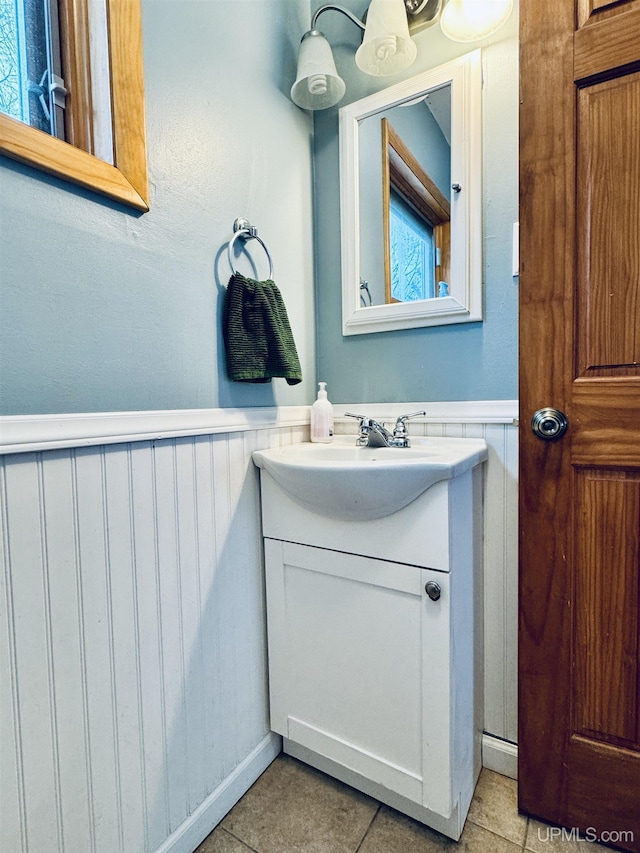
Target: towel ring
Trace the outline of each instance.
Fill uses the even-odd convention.
[[[250,224],[248,220],[244,218],[237,218],[233,224],[234,235],[228,245],[228,257],[230,266],[233,272],[235,272],[235,265],[233,253],[233,247],[237,239],[241,239],[245,242],[251,239],[256,239],[262,246],[267,256],[269,263],[269,279],[273,279],[273,262],[269,251],[265,243],[258,235],[256,227]]]

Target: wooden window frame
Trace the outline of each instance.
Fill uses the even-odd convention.
[[[441,264],[434,267],[434,277],[436,288],[439,280],[449,281],[450,273],[450,203],[428,175],[386,118],[381,119],[383,162],[382,166],[383,186],[383,223],[385,286],[385,297],[387,305],[398,301],[392,295],[390,232],[390,196],[392,187],[400,194],[433,229],[434,245],[440,249]]]
[[[93,129],[90,85],[88,0],[61,0],[60,6],[65,82],[70,93],[67,115],[67,143],[0,113],[0,153],[26,164],[142,211],[149,210],[145,130],[141,0],[106,0],[113,149],[113,165],[92,155]]]

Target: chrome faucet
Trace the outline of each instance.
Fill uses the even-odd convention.
[[[410,441],[407,430],[407,421],[411,418],[427,415],[425,411],[420,411],[398,417],[392,434],[387,430],[384,425],[366,416],[345,412],[345,416],[353,417],[358,419],[359,433],[356,442],[356,446],[410,448]]]

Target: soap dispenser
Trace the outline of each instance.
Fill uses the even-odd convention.
[[[327,396],[326,386],[326,382],[319,382],[319,389],[316,400],[311,407],[311,418],[310,429],[312,442],[317,442],[328,443],[332,440],[333,434],[333,408]]]

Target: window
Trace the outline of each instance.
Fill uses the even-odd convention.
[[[432,227],[414,211],[406,201],[392,189],[390,197],[390,221],[391,291],[391,302],[405,302],[435,297],[434,235]]]
[[[144,211],[148,210],[140,0],[32,0],[0,0],[0,153]],[[59,24],[59,43],[54,37]]]
[[[64,138],[64,111],[66,93],[61,75],[60,45],[58,23],[58,9],[56,0],[0,0],[0,111],[52,135]]]
[[[386,303],[408,302],[448,295],[450,276],[450,203],[425,172],[386,118],[382,118],[383,168],[383,220],[385,255]]]

